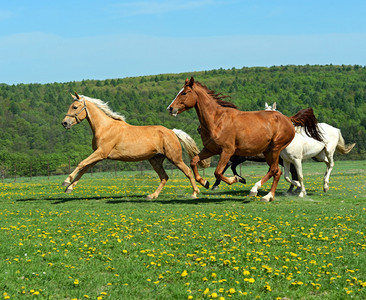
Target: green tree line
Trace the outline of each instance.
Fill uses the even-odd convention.
[[[312,107],[319,121],[325,122],[341,129],[347,143],[357,142],[356,148],[345,158],[350,159],[364,159],[366,155],[366,68],[362,66],[337,65],[285,66],[221,69],[198,72],[174,74],[166,74],[128,78],[45,84],[20,84],[14,85],[0,84],[0,172],[12,172],[15,164],[20,175],[29,173],[29,164],[31,164],[35,174],[41,175],[49,167],[53,173],[67,172],[69,163],[73,166],[92,152],[91,147],[92,134],[87,122],[83,122],[67,131],[61,126],[61,122],[72,100],[70,93],[75,92],[107,102],[113,110],[125,115],[127,122],[134,125],[147,125],[160,124],[169,128],[179,128],[189,133],[201,147],[200,138],[196,130],[199,124],[194,109],[175,118],[169,115],[166,109],[183,85],[186,78],[193,76],[207,87],[230,97],[229,101],[233,102],[242,110],[262,110],[265,102],[272,103],[277,101],[277,109],[289,117],[302,108]]]

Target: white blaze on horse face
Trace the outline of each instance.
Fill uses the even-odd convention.
[[[169,110],[171,106],[177,98],[179,95],[184,89],[183,87],[177,94],[176,96],[171,103],[167,108],[167,110]],[[171,115],[175,116],[178,115],[176,114],[178,113],[175,113]]]

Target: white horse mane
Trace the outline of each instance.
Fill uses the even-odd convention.
[[[102,101],[102,100],[89,97],[82,95],[79,96],[79,97],[91,102],[97,106],[100,109],[108,116],[114,119],[119,120],[125,121],[125,117],[124,116],[112,111],[106,102]]]

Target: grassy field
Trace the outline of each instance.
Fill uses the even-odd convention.
[[[304,199],[284,194],[289,185],[281,178],[275,202],[263,203],[258,200],[269,191],[270,182],[262,188],[258,197],[247,198],[250,188],[266,172],[267,166],[253,164],[243,166],[242,173],[247,179],[246,186],[239,183],[231,186],[222,183],[216,192],[202,189],[198,199],[190,200],[191,188],[187,179],[179,171],[169,172],[170,180],[157,200],[146,200],[145,196],[154,191],[158,183],[157,176],[151,172],[121,173],[85,175],[72,194],[64,194],[61,185],[66,176],[46,178],[18,179],[16,183],[9,181],[0,184],[0,285],[3,299],[245,299],[366,299],[366,201],[366,161],[337,161],[330,182],[330,192],[323,193],[322,180],[325,169],[324,163],[309,162],[304,164],[305,183],[308,194]],[[213,184],[213,168],[205,171],[206,178]]]

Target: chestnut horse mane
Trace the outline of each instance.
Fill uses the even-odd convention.
[[[312,108],[307,108],[301,110],[291,117],[290,118],[294,126],[299,126],[304,127],[305,131],[306,134],[311,137],[318,141],[323,142],[324,142],[323,137],[317,125],[318,122],[315,116]]]
[[[112,111],[106,102],[102,101],[102,100],[89,97],[88,96],[80,95],[80,98],[84,98],[84,99],[93,103],[94,104],[108,116],[116,120],[120,120],[125,121],[125,117],[124,116]]]
[[[199,82],[195,81],[195,85],[196,84],[203,88],[220,106],[224,107],[228,107],[236,109],[238,109],[236,105],[230,102],[222,100],[225,98],[230,98],[230,96],[224,95],[220,94],[222,93],[217,93],[212,90],[211,90],[204,85]]]

